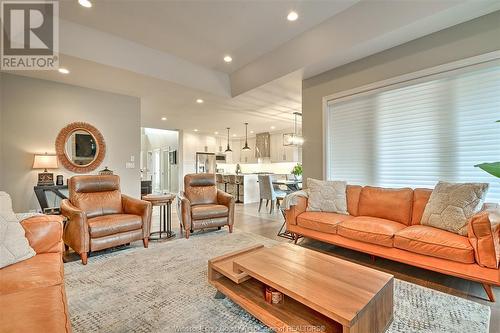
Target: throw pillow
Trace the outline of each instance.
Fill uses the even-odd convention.
[[[0,212],[8,212],[13,213],[12,206],[12,202],[9,194],[3,191],[0,191]]]
[[[36,254],[30,246],[25,234],[25,230],[24,229],[17,219],[14,213],[3,211],[5,212],[0,212],[0,268],[31,258]]]
[[[347,206],[347,200],[346,191],[347,183],[344,181],[324,181],[307,178],[307,184],[309,195],[307,211],[314,211],[333,212],[348,215]]]
[[[449,231],[463,236],[467,236],[467,225],[470,218],[481,209],[487,192],[489,187],[488,183],[461,183],[457,184],[444,182],[439,182],[432,192],[421,219],[421,224],[430,226]]]

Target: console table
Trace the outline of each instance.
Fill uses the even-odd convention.
[[[67,198],[64,194],[59,191],[62,190],[67,190],[69,186],[65,185],[50,185],[48,186],[34,186],[34,191],[38,201],[42,210],[42,211],[47,208],[49,208],[46,195],[46,192],[52,192],[58,197],[62,199],[67,199]]]

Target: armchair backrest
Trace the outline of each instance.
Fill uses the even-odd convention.
[[[185,175],[184,180],[184,188],[185,196],[188,198],[192,205],[201,204],[217,204],[217,190],[215,176],[214,174],[202,173],[200,174],[189,174]]]
[[[69,197],[71,204],[86,212],[88,218],[104,215],[113,214],[118,214],[122,213],[122,203],[120,187],[120,180],[118,176],[114,175],[83,175],[71,177],[68,181]]]

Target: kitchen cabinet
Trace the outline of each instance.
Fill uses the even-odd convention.
[[[301,162],[301,154],[300,147],[294,146],[283,146],[283,133],[271,134],[271,163],[288,162]]]

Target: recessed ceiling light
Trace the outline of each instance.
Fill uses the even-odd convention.
[[[194,129],[194,132],[198,132],[198,129]]]
[[[270,129],[275,129],[275,126],[271,126]]]
[[[88,0],[78,0],[79,4],[84,7],[89,8],[93,7],[92,6],[92,3]]]
[[[204,100],[202,99],[198,99],[195,101],[199,104],[200,104],[204,103]]]
[[[252,134],[255,132],[252,130],[249,132]]]
[[[236,134],[231,135],[234,137],[236,137]]]
[[[292,11],[288,14],[287,19],[290,21],[296,21],[298,18],[298,13],[294,11]]]
[[[217,135],[220,133],[216,131],[215,130],[214,134]]]
[[[228,63],[232,62],[232,57],[228,55],[227,55],[223,58],[226,63]]]
[[[161,119],[162,121],[166,121],[168,119],[166,117],[162,117]]]
[[[59,73],[64,74],[69,74],[70,72],[68,69],[64,68],[60,68],[58,69]]]

